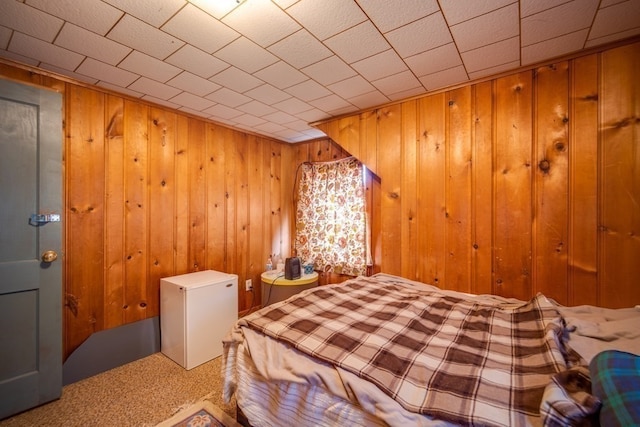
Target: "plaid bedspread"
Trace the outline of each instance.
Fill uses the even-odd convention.
[[[471,425],[527,425],[540,417],[540,405],[545,388],[554,374],[566,369],[565,352],[562,344],[563,322],[557,311],[542,294],[525,303],[481,302],[408,287],[392,281],[361,277],[341,284],[316,288],[302,293],[285,302],[275,304],[241,319],[247,326],[287,343],[303,352],[354,373],[372,382],[408,410],[453,422]]]

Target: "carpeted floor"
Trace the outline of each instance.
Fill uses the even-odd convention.
[[[63,426],[127,426],[152,427],[168,418],[178,411],[204,398],[212,402],[235,419],[235,400],[226,406],[222,400],[221,357],[187,371],[160,352],[147,357],[72,384],[65,386],[60,399],[7,419],[0,421],[0,427]]]

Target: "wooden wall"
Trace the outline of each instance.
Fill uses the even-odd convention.
[[[612,308],[640,304],[640,83],[640,43],[635,43],[376,109],[318,124],[319,128],[364,163],[381,178],[381,270],[451,289],[476,293],[490,293],[525,299],[541,292],[567,305],[593,304]]]
[[[93,333],[159,315],[159,277],[212,268],[239,274],[239,313],[260,304],[260,275],[268,254],[289,256],[293,230],[292,190],[298,163],[305,161],[325,161],[355,154],[376,174],[368,182],[375,269],[469,292],[487,292],[525,298],[540,290],[564,303],[624,306],[640,303],[640,238],[640,147],[639,134],[640,84],[634,72],[640,65],[640,45],[635,44],[397,104],[320,125],[342,148],[327,140],[291,145],[237,131],[173,111],[23,67],[0,63],[0,77],[58,90],[64,95],[65,247],[65,358]],[[256,299],[243,288],[247,278],[252,278]],[[321,283],[336,283],[344,278],[323,275]]]
[[[348,154],[328,139],[293,145],[237,131],[167,109],[16,66],[0,63],[0,77],[57,90],[64,95],[65,240],[64,244],[65,298],[64,304],[65,358],[93,333],[159,315],[159,282],[162,277],[209,269],[234,273],[239,276],[239,313],[261,304],[260,274],[268,256],[290,256],[293,218],[292,198],[293,182],[298,161],[336,159]],[[253,279],[254,294],[245,291],[245,279]]]

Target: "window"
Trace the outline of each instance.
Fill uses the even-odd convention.
[[[314,269],[353,276],[365,275],[369,261],[367,224],[365,200],[364,167],[356,158],[350,158],[331,162],[313,163],[303,163],[300,168],[297,197],[296,218],[296,248],[298,257],[305,263],[314,263]]]

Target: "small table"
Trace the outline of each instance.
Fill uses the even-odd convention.
[[[261,273],[262,289],[262,305],[263,307],[286,299],[294,295],[303,290],[312,288],[318,286],[318,273],[314,272],[310,274],[303,274],[299,279],[288,280],[284,278],[284,272],[279,272],[273,270]]]

